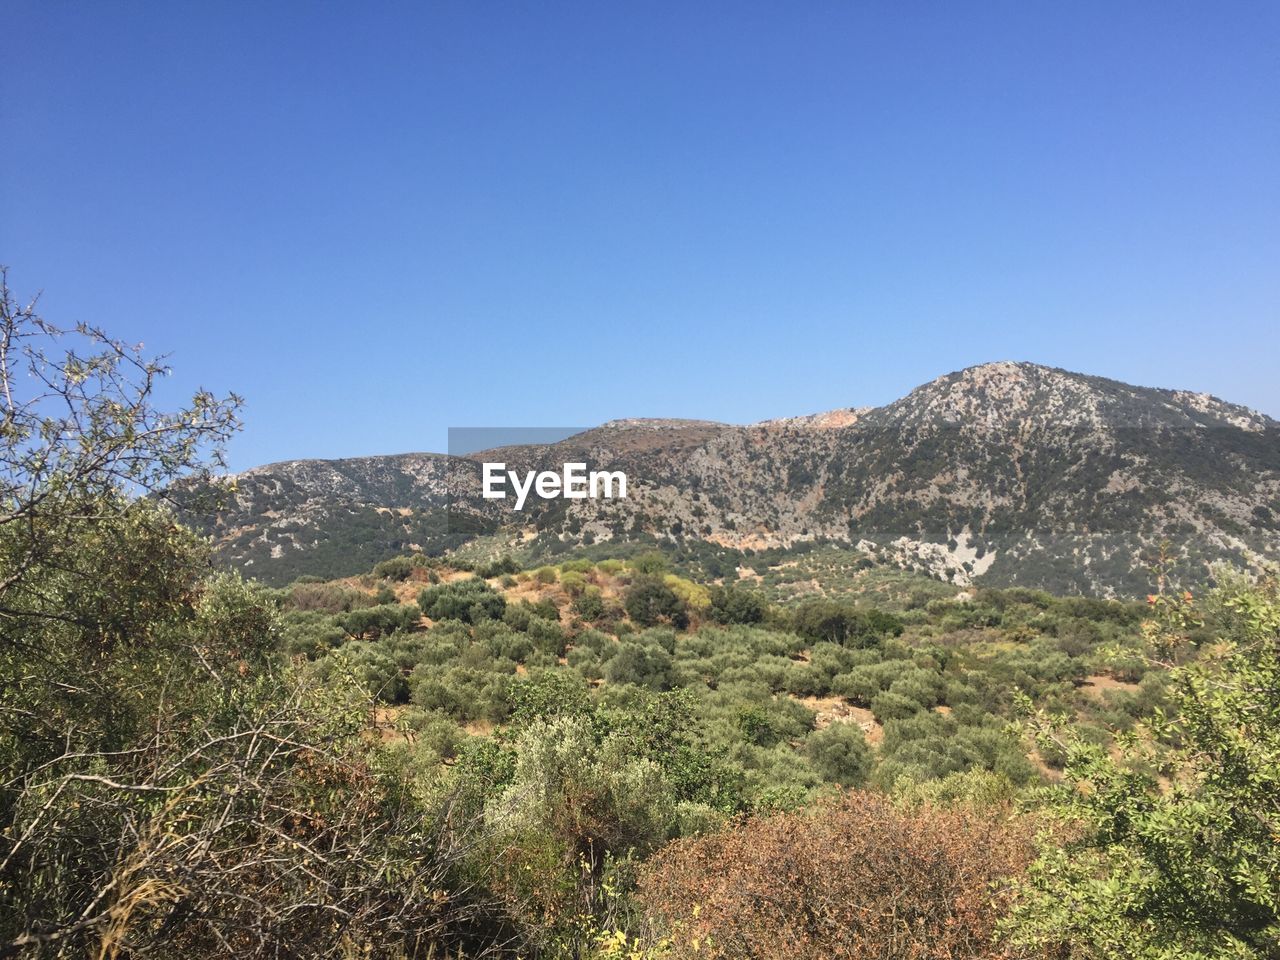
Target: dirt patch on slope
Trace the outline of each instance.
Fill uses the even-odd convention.
[[[823,697],[809,696],[795,699],[816,714],[815,727],[820,730],[837,723],[854,723],[860,727],[868,743],[874,746],[883,739],[883,727],[878,723],[870,710],[852,705],[842,698],[833,696]]]

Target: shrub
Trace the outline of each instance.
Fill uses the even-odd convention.
[[[610,683],[628,683],[658,691],[671,689],[674,682],[673,662],[670,654],[660,646],[628,640],[621,643],[613,657],[605,664],[604,675]]]
[[[424,615],[433,620],[443,620],[452,619],[474,624],[487,619],[502,619],[506,609],[506,600],[482,579],[473,578],[465,580],[429,587],[420,592],[418,605]]]
[[[316,583],[299,581],[289,590],[289,604],[298,611],[313,611],[333,614],[347,612],[359,606],[370,604],[367,596],[361,591],[336,583]]]
[[[803,663],[793,663],[787,670],[784,680],[784,689],[793,695],[799,697],[819,696],[827,693],[827,686],[822,675],[811,666]]]
[[[910,717],[923,709],[922,703],[898,693],[887,691],[876,695],[871,702],[871,709],[877,721],[883,724],[890,720]]]
[[[900,665],[893,662],[860,665],[833,678],[830,685],[833,692],[860,706],[868,707],[876,696],[890,685],[894,676],[900,672]]]
[[[867,780],[873,761],[873,756],[860,727],[852,723],[834,723],[824,729],[813,732],[806,740],[804,750],[814,769],[824,780],[844,786],[860,786]]]
[[[802,605],[793,615],[793,627],[800,635],[815,641],[823,641],[855,647],[872,646],[886,638],[902,635],[903,623],[895,616],[873,608],[862,609],[845,602],[822,600],[811,600]]]
[[[760,746],[771,746],[777,742],[777,737],[769,716],[768,712],[759,706],[744,707],[739,711],[735,720],[736,725],[747,742]]]
[[[406,556],[399,556],[381,562],[375,565],[372,571],[373,578],[397,581],[403,581],[409,578],[415,566],[413,558]]]
[[[481,720],[497,723],[505,720],[510,711],[509,695],[514,667],[509,661],[493,661],[479,646],[468,648],[460,658],[441,665],[421,663],[414,669],[409,679],[412,703],[424,709],[441,711],[463,722]]]
[[[387,604],[373,607],[360,608],[336,617],[336,623],[351,637],[359,639],[375,639],[399,631],[407,631],[416,627],[419,621],[419,609],[411,605]]]
[[[476,574],[485,579],[491,579],[504,576],[509,576],[519,571],[519,565],[509,556],[504,556],[478,568]]]
[[[342,650],[342,657],[361,685],[371,697],[391,703],[404,703],[408,697],[408,685],[403,672],[390,652],[380,644],[356,641]]]
[[[511,687],[512,721],[514,726],[523,727],[538,721],[547,721],[561,716],[580,717],[590,714],[590,689],[582,679],[571,673],[552,670],[540,670],[516,679]]]
[[[739,588],[729,587],[714,587],[710,592],[710,602],[709,615],[714,621],[724,624],[747,624],[763,622],[766,611],[766,604],[757,594]]]
[[[893,681],[889,688],[889,693],[900,695],[925,707],[932,707],[940,702],[945,689],[945,683],[941,675],[930,670],[914,669],[906,672]]]
[[[686,610],[698,614],[705,612],[710,607],[710,596],[709,591],[705,586],[672,574],[667,574],[662,578],[664,583],[672,590]]]
[[[535,650],[556,658],[564,655],[566,644],[566,635],[557,622],[535,616],[530,618],[526,633]]]
[[[783,813],[740,823],[711,836],[674,842],[640,868],[639,900],[673,939],[677,954],[724,960],[751,957],[761,960],[818,960],[995,958],[1004,955],[991,943],[995,925],[1008,897],[989,888],[1021,873],[1031,853],[1029,830],[1000,807],[980,812],[963,807],[902,809],[876,794],[850,792],[807,813]]]
[[[684,605],[674,591],[661,580],[650,577],[640,577],[629,587],[624,600],[624,606],[629,618],[643,626],[652,626],[664,621],[679,627],[687,626],[687,616]]]
[[[1255,586],[1229,582],[1210,602],[1222,606],[1218,648],[1184,666],[1177,663],[1200,625],[1201,614],[1189,593],[1181,599],[1157,598],[1149,631],[1153,655],[1170,665],[1171,719],[1158,716],[1150,723],[1150,743],[1136,738],[1119,742],[1115,755],[1040,714],[1033,723],[1043,742],[1065,744],[1065,784],[1053,797],[1052,812],[1075,829],[1066,849],[1047,843],[1022,886],[1010,928],[1017,946],[1059,946],[1076,956],[1118,958],[1272,958],[1280,953],[1280,822],[1275,809],[1280,776],[1280,721],[1276,693],[1280,669],[1280,586],[1270,579]],[[1165,787],[1142,769],[1153,747],[1170,780]]]
[[[601,619],[605,615],[606,605],[599,588],[588,586],[581,596],[577,597],[573,604],[573,610],[584,621],[593,622]]]
[[[642,576],[659,577],[668,571],[668,563],[666,557],[656,551],[650,551],[640,554],[631,560],[629,565],[631,569]]]

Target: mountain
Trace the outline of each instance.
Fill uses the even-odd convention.
[[[743,426],[684,420],[616,420],[554,444],[511,447],[463,457],[423,454],[272,464],[226,478],[221,509],[189,516],[214,538],[222,559],[270,582],[285,582],[302,573],[349,574],[405,550],[441,551],[463,547],[553,555],[574,547],[654,540],[696,551],[785,553],[821,541],[860,550],[878,561],[916,568],[956,583],[1021,585],[1088,594],[1144,592],[1151,578],[1147,567],[1166,541],[1184,581],[1203,581],[1215,560],[1253,567],[1280,557],[1280,422],[1205,394],[1142,387],[1022,362],[997,362],[945,375],[882,407],[848,409]],[[480,497],[480,462],[501,460],[511,469],[558,469],[563,462],[584,461],[592,469],[623,470],[629,479],[626,500],[529,500],[524,510]]]

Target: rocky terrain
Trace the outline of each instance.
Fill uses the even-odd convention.
[[[1146,591],[1152,560],[1165,543],[1184,582],[1202,581],[1215,560],[1253,567],[1280,556],[1280,422],[1204,394],[1141,387],[1027,363],[999,362],[944,375],[885,407],[846,409],[743,426],[697,421],[616,420],[552,445],[516,447],[462,457],[425,454],[271,464],[225,479],[221,509],[190,513],[215,538],[221,558],[270,582],[286,582],[301,574],[343,575],[409,549],[439,552],[482,541],[494,550],[544,551],[649,539],[675,544],[698,542],[737,552],[792,548],[816,541],[845,545],[879,561],[916,569],[953,582],[1045,587],[1066,592]],[[514,469],[556,469],[567,460],[628,473],[626,500],[533,501],[516,514],[508,502],[480,499],[481,460],[503,460]]]

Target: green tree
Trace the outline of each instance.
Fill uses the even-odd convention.
[[[835,723],[823,729],[814,732],[806,739],[804,749],[815,770],[824,780],[846,786],[860,786],[866,781],[873,763],[873,754],[860,728],[853,723]]]
[[[572,606],[575,613],[585,621],[594,622],[604,617],[606,610],[606,605],[599,587],[588,586],[583,594],[575,599]]]
[[[433,620],[459,620],[465,623],[477,624],[485,620],[503,618],[506,608],[505,598],[491,587],[482,578],[474,577],[469,579],[425,588],[419,595],[418,605],[423,615]]]
[[[903,622],[893,615],[874,608],[860,608],[846,602],[823,600],[810,600],[797,609],[793,617],[793,626],[797,633],[812,640],[857,647],[874,646],[887,637],[900,635],[903,630]]]
[[[669,565],[666,557],[661,553],[655,550],[639,554],[630,561],[629,566],[639,575],[649,577],[660,577],[667,572]]]
[[[1274,578],[1253,586],[1232,585],[1210,599],[1217,642],[1186,663],[1188,637],[1199,628],[1199,612],[1190,597],[1154,599],[1157,617],[1149,631],[1153,656],[1170,670],[1172,710],[1156,715],[1145,736],[1122,736],[1119,757],[1072,734],[1062,722],[1039,715],[1033,724],[1041,740],[1066,752],[1065,786],[1056,792],[1051,810],[1071,825],[1066,846],[1046,845],[1024,882],[1008,930],[1013,941],[1023,946],[1060,948],[1075,957],[1153,960],[1274,957],[1280,954],[1280,634],[1280,598]],[[1164,785],[1150,772],[1153,764],[1166,774]]]
[[[637,579],[629,588],[624,599],[624,606],[629,617],[641,626],[653,626],[663,622],[668,622],[675,626],[683,628],[689,622],[685,606],[675,592],[659,578],[646,576]]]
[[[712,620],[724,624],[749,624],[763,622],[766,612],[766,605],[758,595],[749,591],[732,587],[714,587],[710,593],[710,606],[709,613]]]

